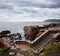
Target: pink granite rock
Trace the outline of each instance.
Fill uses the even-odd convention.
[[[39,31],[39,26],[24,26],[24,30],[26,38],[26,39],[33,40],[34,40]]]

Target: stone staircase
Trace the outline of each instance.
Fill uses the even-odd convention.
[[[36,49],[34,50],[39,50],[46,44],[52,39],[52,35],[50,34],[47,35],[39,39],[34,43],[33,42],[32,48]]]

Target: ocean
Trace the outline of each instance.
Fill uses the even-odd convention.
[[[10,32],[13,33],[20,33],[22,35],[22,39],[25,40],[24,33],[24,29],[23,31],[24,26],[37,25],[42,26],[46,24],[50,24],[46,22],[0,22],[0,32],[6,30],[12,31]]]

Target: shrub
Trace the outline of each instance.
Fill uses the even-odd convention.
[[[47,45],[44,49],[44,55],[47,56],[60,56],[60,43],[57,43],[55,46],[50,44]]]
[[[54,46],[50,44],[48,44],[44,49],[44,51],[48,51],[53,50]]]
[[[8,52],[10,50],[7,48],[2,48],[3,53],[4,52]]]

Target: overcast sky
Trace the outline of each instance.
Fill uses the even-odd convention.
[[[60,19],[60,0],[0,0],[0,21],[42,21],[48,19]]]

